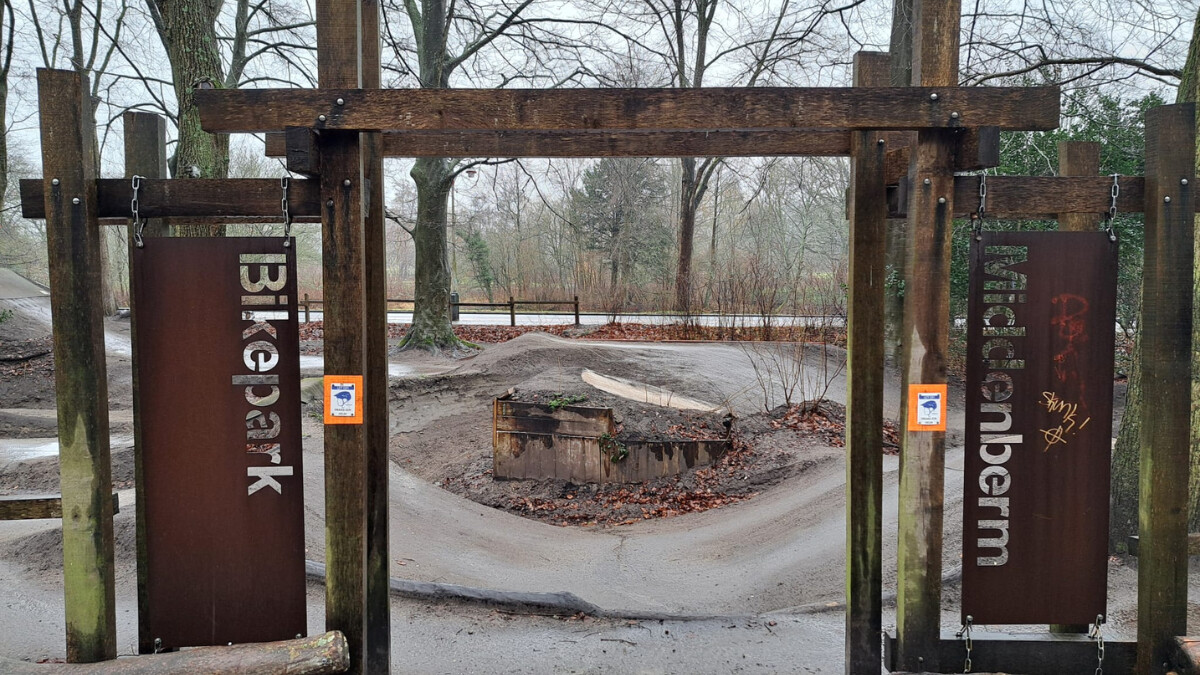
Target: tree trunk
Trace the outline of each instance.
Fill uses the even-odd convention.
[[[159,33],[170,63],[178,105],[178,140],[173,163],[173,177],[178,178],[224,178],[228,176],[229,156],[229,139],[227,134],[209,134],[201,128],[198,110],[194,104],[192,93],[196,87],[220,86],[223,81],[223,71],[215,29],[215,24],[221,5],[220,0],[157,0],[161,18]],[[175,236],[223,236],[224,225],[178,225],[173,228]]]
[[[1200,435],[1197,431],[1200,426],[1200,354],[1196,350],[1200,342],[1200,303],[1194,303],[1191,372],[1192,379],[1190,467],[1188,531],[1200,532]],[[1200,29],[1200,10],[1197,19],[1177,95],[1177,103],[1200,101]],[[1193,296],[1200,299],[1200,265],[1196,265],[1194,272]],[[1196,238],[1194,259],[1200,262],[1200,238]],[[1200,227],[1200,217],[1195,222],[1195,226]],[[1197,149],[1200,150],[1200,136],[1198,136]],[[1200,153],[1196,164],[1200,168]]]
[[[677,270],[675,282],[675,310],[686,315],[690,313],[692,297],[692,264],[697,202],[696,197],[698,189],[695,158],[687,157],[680,160],[682,170],[679,215],[679,250]]]
[[[421,158],[416,161],[410,174],[417,188],[417,218],[413,232],[415,251],[415,278],[413,323],[401,344],[402,348],[422,347],[430,350],[453,349],[462,344],[453,332],[449,310],[450,274],[448,261],[446,233],[451,174],[448,160],[437,158]]]
[[[1139,496],[1138,491],[1141,432],[1142,384],[1139,380],[1141,352],[1138,346],[1140,342],[1135,340],[1132,366],[1127,387],[1126,404],[1113,453],[1112,466],[1110,532],[1110,551],[1125,551],[1128,536],[1137,534]],[[1196,431],[1200,417],[1200,356],[1193,347],[1192,360],[1192,401],[1191,405],[1192,435],[1190,452],[1191,462],[1189,492],[1189,532],[1200,531],[1200,442]],[[1200,85],[1200,12],[1193,35],[1177,95],[1176,103],[1197,102],[1197,89]],[[1194,295],[1200,296],[1200,266],[1194,276]],[[1193,321],[1193,346],[1200,338],[1200,325]],[[1194,256],[1200,261],[1200,239]],[[1140,336],[1141,312],[1139,307],[1138,324]]]

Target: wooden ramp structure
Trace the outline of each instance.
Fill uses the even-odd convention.
[[[383,156],[623,156],[818,155],[850,157],[849,221],[851,241],[847,455],[846,673],[878,673],[882,661],[882,481],[884,250],[888,217],[907,219],[909,265],[905,298],[903,384],[944,384],[948,338],[950,247],[953,218],[975,210],[978,179],[956,173],[998,164],[998,131],[1048,130],[1059,126],[1058,88],[958,88],[960,6],[956,0],[915,0],[911,87],[889,87],[887,54],[860,53],[851,88],[593,89],[553,90],[380,90],[378,3],[361,0],[317,0],[319,89],[199,90],[194,93],[204,129],[213,133],[269,132],[268,151],[285,156],[290,170],[310,178],[289,182],[290,217],[322,226],[326,372],[365,378],[364,424],[325,427],[326,556],[326,626],[345,635],[352,673],[388,672],[391,651],[388,600],[388,430],[382,174]],[[1109,648],[1137,658],[1136,672],[1160,674],[1186,624],[1188,421],[1194,198],[1194,107],[1180,104],[1152,110],[1147,118],[1147,176],[1119,178],[1122,198],[1109,205],[1111,179],[1094,175],[989,178],[991,212],[1008,217],[1058,216],[1064,223],[1085,223],[1109,209],[1147,213],[1142,376],[1155,384],[1143,409],[1154,413],[1143,447],[1138,642]],[[23,214],[48,221],[62,467],[68,659],[97,661],[116,657],[111,488],[102,319],[100,315],[98,225],[131,219],[124,182],[96,179],[86,82],[74,72],[43,70],[38,73],[44,176],[21,184]],[[960,671],[941,632],[944,432],[918,431],[902,435],[897,633],[889,643],[889,666],[901,671]],[[165,235],[164,218],[200,223],[283,221],[277,181],[167,179],[163,165],[164,122],[147,114],[127,113],[127,166],[142,175],[141,215],[154,219],[145,236]],[[1044,640],[1044,673],[1096,665],[1073,663],[1081,637]],[[995,637],[996,650],[1030,648]],[[141,631],[139,649],[152,652],[151,635]]]

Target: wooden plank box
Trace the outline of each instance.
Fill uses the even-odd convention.
[[[497,479],[536,479],[555,478],[578,483],[630,483],[679,474],[691,469],[711,465],[731,447],[729,439],[711,440],[630,441],[622,444],[627,453],[623,459],[612,461],[613,441],[608,440],[617,433],[612,408],[567,405],[553,410],[548,404],[514,401],[506,394],[494,400],[493,451],[493,476]]]

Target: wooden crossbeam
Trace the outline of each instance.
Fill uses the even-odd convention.
[[[263,217],[282,219],[282,188],[278,179],[144,179],[139,190],[140,214],[148,218],[173,217],[188,219],[196,217],[220,217],[224,218]],[[96,183],[99,218],[130,218],[131,185],[128,179],[97,179]],[[319,187],[315,181],[291,180],[289,188],[289,209],[293,216],[320,216]],[[20,184],[22,216],[26,218],[45,218],[44,187],[42,179],[22,179]]]
[[[237,223],[282,221],[280,184],[276,179],[145,179],[139,192],[140,212],[145,217],[176,219],[180,222],[212,221]],[[1001,219],[1053,219],[1060,213],[1105,213],[1110,206],[1112,177],[1052,177],[988,176],[987,217]],[[102,224],[125,224],[130,214],[130,183],[124,179],[97,179],[98,214]],[[290,211],[297,222],[316,222],[320,214],[319,190],[316,181],[292,180],[289,193]],[[1145,178],[1138,176],[1121,176],[1119,180],[1118,213],[1139,213],[1143,210]],[[978,176],[959,176],[954,179],[955,217],[968,217],[978,208]],[[22,217],[34,219],[45,218],[44,187],[42,179],[21,179],[20,184]],[[906,216],[894,206],[888,216],[894,218]],[[896,154],[888,152],[889,166]]]
[[[923,88],[763,88],[486,90],[463,89],[279,89],[197,90],[194,95],[205,131],[229,133],[282,131],[288,127],[354,130],[511,130],[549,131],[603,129],[706,131],[716,126],[733,129],[809,128],[818,129],[873,129],[892,130],[993,125],[1005,130],[1051,130],[1059,125],[1059,88],[987,88],[927,87]]]
[[[1026,675],[1095,675],[1097,662],[1097,644],[1084,635],[1042,633],[1020,634],[982,634],[977,630],[972,637],[972,672],[993,672],[1022,673]],[[1135,673],[1137,642],[1106,639],[1103,666],[1104,673]],[[950,631],[943,631],[937,645],[939,668],[931,672],[951,673],[962,672],[966,653],[964,641]],[[896,659],[896,637],[891,630],[885,633],[885,665],[890,672],[900,669]]]
[[[997,219],[1028,219],[1055,220],[1058,214],[1078,213],[1083,214],[1101,214],[1107,212],[1111,203],[1112,178],[1103,176],[1087,177],[1054,177],[987,176],[987,196],[985,217]],[[954,182],[955,218],[969,217],[979,206],[979,176],[956,176]],[[1118,213],[1139,213],[1143,211],[1145,178],[1138,176],[1123,176],[1119,179],[1120,191],[1117,201]],[[901,218],[906,215],[899,204],[890,204],[888,217]]]
[[[788,156],[847,156],[850,151],[850,131],[839,129],[722,129],[687,131],[623,131],[595,130],[550,132],[520,131],[394,131],[383,134],[383,152],[386,157],[589,157]],[[266,155],[273,157],[289,156],[290,150],[283,132],[266,134]]]
[[[62,518],[61,495],[18,495],[16,496],[0,496],[0,521],[13,520]],[[119,501],[118,494],[114,492],[112,496],[112,508],[113,514],[119,513]]]

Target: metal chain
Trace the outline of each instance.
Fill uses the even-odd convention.
[[[1096,620],[1092,627],[1088,637],[1095,640],[1097,645],[1097,654],[1098,664],[1093,675],[1103,675],[1103,663],[1105,650],[1102,632],[1102,626],[1105,622],[1104,615],[1097,615]]]
[[[132,191],[131,204],[131,209],[134,228],[134,240],[136,248],[143,248],[144,244],[143,233],[145,222],[141,217],[139,211],[140,204],[138,195],[143,177],[139,175],[133,175],[131,182]]]
[[[284,248],[290,247],[290,237],[292,221],[289,205],[289,197],[290,177],[285,175],[281,179],[281,187],[283,195],[281,200],[281,204],[284,220]]]
[[[1120,193],[1119,174],[1114,173],[1112,176],[1113,182],[1110,190],[1111,202],[1105,220],[1105,230],[1111,242],[1116,242],[1117,238],[1112,225],[1117,213],[1117,200]]]
[[[970,673],[972,670],[972,662],[971,655],[973,647],[973,643],[971,633],[973,618],[971,615],[967,615],[965,620],[960,629],[956,634],[956,638],[960,638],[964,639],[966,654],[963,673]]]
[[[986,212],[987,185],[986,182],[986,172],[980,174],[979,179],[979,204],[976,213],[972,215],[974,237],[977,241],[981,239],[981,235]]]

